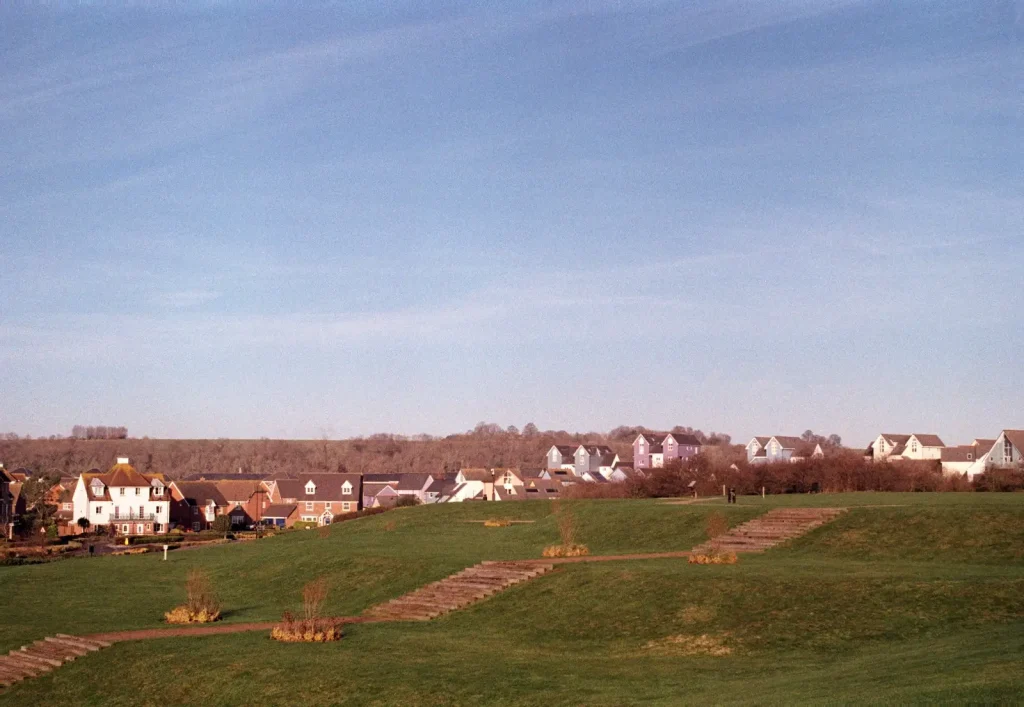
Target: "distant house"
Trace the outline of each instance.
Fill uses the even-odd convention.
[[[121,457],[106,474],[83,473],[76,482],[72,496],[72,519],[86,518],[92,527],[112,527],[119,535],[138,535],[166,533],[170,522],[171,500],[167,479],[163,474],[144,474],[137,471],[126,457]]]
[[[866,455],[875,461],[880,461],[904,459],[909,460],[942,460],[942,449],[946,446],[938,435],[918,433],[910,434],[899,434],[881,433],[868,447]]]
[[[386,474],[367,474],[363,476],[364,500],[364,507],[389,507],[394,505],[400,496],[415,496],[420,503],[431,503],[436,501],[436,494],[427,492],[434,482],[434,478],[431,474],[423,473],[396,473]]]
[[[642,433],[633,441],[633,467],[637,469],[660,468],[673,461],[685,461],[700,453],[702,446],[699,440],[693,434],[675,433]]]
[[[232,508],[214,483],[206,481],[175,481],[170,484],[171,508],[171,521],[175,527],[199,532],[210,529],[217,517],[229,512]]]
[[[598,472],[603,463],[607,460],[612,463],[607,464],[611,466],[617,457],[610,447],[603,445],[579,445],[574,452],[574,462],[573,471],[577,477],[582,477],[585,472]]]
[[[361,474],[337,473],[311,473],[291,478],[273,478],[262,482],[268,491],[270,505],[297,504],[298,520],[317,524],[322,526],[331,524],[336,515],[358,511],[363,507],[363,486]]]
[[[484,468],[466,468],[459,470],[455,478],[456,485],[453,489],[449,498],[449,502],[462,502],[472,500],[494,500],[494,474],[491,470]]]
[[[767,437],[763,436],[752,438],[746,448],[748,464],[786,462],[796,462],[804,459],[825,456],[820,444],[808,442],[799,437],[791,436],[776,435]]]
[[[280,528],[292,527],[298,519],[298,506],[295,504],[270,504],[263,510],[262,517],[260,522],[264,525]]]
[[[657,468],[663,466],[664,459],[663,448],[661,442],[663,437],[650,433],[642,433],[633,441],[634,468],[638,469]]]
[[[984,461],[986,468],[1003,468],[1017,466],[1024,464],[1024,430],[1004,430],[995,440]]]
[[[955,474],[960,475],[968,474],[979,462],[979,447],[972,445],[945,447],[941,450],[941,464],[942,472],[947,475]]]
[[[579,445],[554,445],[549,450],[547,454],[546,465],[546,469],[564,469],[570,471],[574,470],[576,465],[575,456]]]

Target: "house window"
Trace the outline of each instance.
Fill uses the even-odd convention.
[[[918,451],[918,447],[917,442],[916,440],[911,443],[911,451],[915,453]]]
[[[343,495],[351,495],[352,487],[350,483],[346,481],[342,487],[342,491]]]
[[[121,496],[125,495],[125,490],[123,487],[119,489],[119,491]]]
[[[141,495],[141,488],[139,487],[135,487],[135,495]]]
[[[330,511],[331,509],[331,502],[326,502],[325,505],[325,509],[326,511]]]
[[[313,511],[314,507],[314,503],[308,500],[305,504],[305,510],[308,511]]]
[[[1004,439],[1004,461],[1008,463],[1012,460],[1013,454],[1013,448],[1012,444],[1009,439]]]
[[[154,495],[157,496],[162,496],[163,492],[163,487],[159,486],[155,487],[154,488]]]
[[[306,494],[311,495],[315,493],[316,488],[312,481],[311,481],[306,485],[305,490]]]
[[[63,503],[63,510],[68,511],[72,509],[72,504],[70,503]]]
[[[144,506],[139,506],[139,518],[144,517],[145,513],[144,508]]]
[[[126,534],[130,533],[130,525],[126,524],[125,523],[122,527],[122,532]]]
[[[158,505],[155,508],[155,512],[157,515],[161,514],[162,510],[162,507]]]
[[[193,522],[192,527],[193,527],[193,531],[199,531],[201,526],[200,522]]]
[[[351,503],[347,502],[343,502],[342,504],[342,508],[343,512],[348,512],[350,511]]]
[[[95,513],[98,515],[102,514],[102,506],[97,506],[95,510]]]

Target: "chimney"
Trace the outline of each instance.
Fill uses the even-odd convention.
[[[120,465],[129,465],[131,460],[127,457],[117,457],[117,464]]]

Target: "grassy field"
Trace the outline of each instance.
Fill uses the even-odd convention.
[[[1016,702],[1024,695],[1024,495],[853,494],[741,499],[741,504],[674,505],[657,501],[591,501],[575,503],[582,541],[601,554],[685,549],[703,540],[707,513],[722,512],[735,524],[777,505],[841,505],[853,509],[831,525],[763,556],[744,556],[736,566],[696,566],[672,559],[572,565],[433,623],[353,626],[338,645],[278,645],[261,633],[121,644],[0,694],[0,704],[291,704],[450,704],[799,703]],[[284,608],[297,608],[301,584],[323,573],[335,586],[328,611],[347,615],[483,559],[534,557],[558,536],[548,503],[533,502],[498,506],[470,504],[404,510],[333,527],[328,539],[307,531],[250,544],[180,552],[165,563],[152,556],[74,560],[39,566],[0,568],[9,620],[0,625],[0,649],[58,631],[70,633],[157,626],[161,612],[181,599],[185,570],[198,564],[209,569],[232,621],[277,618]],[[501,516],[536,522],[488,529],[466,521]]]

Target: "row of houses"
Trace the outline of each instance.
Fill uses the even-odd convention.
[[[685,461],[700,453],[703,445],[695,435],[680,433],[645,433],[638,434],[632,443],[632,460],[622,459],[607,445],[553,445],[547,453],[546,466],[548,470],[566,472],[577,478],[584,479],[588,476],[599,475],[610,481],[619,480],[629,476],[632,471],[662,467],[673,461]]]
[[[947,446],[938,435],[922,433],[898,434],[882,433],[871,442],[864,452],[865,458],[875,462],[934,461],[939,463],[944,474],[966,475],[969,479],[991,468],[1016,466],[1022,463],[1021,451],[1024,447],[1024,430],[1003,430],[996,438],[976,438],[966,445]],[[751,439],[746,446],[747,459],[749,463],[795,462],[803,459],[821,457],[825,454],[820,444],[794,436],[759,436]]]
[[[222,516],[227,516],[233,529],[257,526],[291,527],[298,523],[329,525],[338,516],[369,508],[392,507],[401,503],[404,496],[417,504],[484,500],[501,501],[559,497],[565,484],[543,470],[465,468],[452,478],[439,475],[410,473],[376,474],[322,473],[267,475],[241,474],[200,475],[173,481],[161,473],[142,473],[123,456],[105,473],[95,468],[76,477],[63,475],[51,488],[44,502],[55,507],[54,515],[60,534],[69,535],[103,530],[126,536],[168,533],[172,529],[195,531],[210,529]],[[26,510],[19,489],[31,472],[24,470],[6,473],[0,465],[0,518],[9,536],[17,514]]]
[[[976,438],[966,445],[947,446],[938,435],[917,433],[907,434],[882,433],[864,450],[865,457],[877,462],[912,460],[934,460],[939,462],[944,473],[965,475],[971,478],[991,468],[1013,467],[1024,463],[1024,430],[1009,430],[1003,430],[994,438]]]

